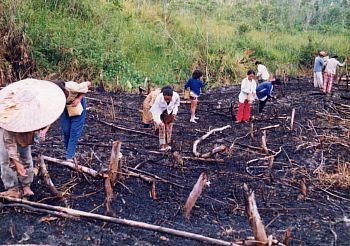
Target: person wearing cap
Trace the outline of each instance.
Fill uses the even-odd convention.
[[[91,85],[90,81],[79,83],[72,81],[65,82],[61,80],[53,80],[52,82],[59,86],[62,90],[66,96],[66,107],[60,117],[60,122],[63,134],[64,139],[64,143],[66,150],[66,159],[69,161],[73,161],[75,154],[77,144],[80,137],[83,131],[85,123],[86,113],[86,101],[84,96],[88,91]]]
[[[258,82],[259,84],[264,82],[268,82],[269,78],[269,73],[266,66],[261,63],[263,62],[257,61],[256,60],[255,64],[257,68],[257,72]]]
[[[172,150],[170,145],[172,135],[173,123],[177,114],[180,103],[180,98],[178,93],[174,92],[170,86],[166,86],[162,88],[161,93],[156,97],[155,101],[150,110],[154,122],[156,126],[159,130],[159,136],[160,150],[165,151]]]
[[[156,98],[160,94],[161,90],[160,88],[156,88],[156,89],[150,92],[145,99],[143,103],[142,119],[144,126],[144,128],[150,128],[153,122],[152,114],[150,111],[150,110],[154,103]]]
[[[324,58],[326,57],[326,52],[322,51],[320,51],[318,56],[315,58],[314,65],[314,87],[317,88],[323,89],[323,73],[322,73],[325,62]]]
[[[193,123],[197,123],[198,117],[196,117],[196,111],[198,103],[198,98],[201,92],[201,89],[206,85],[200,80],[203,75],[203,73],[201,70],[197,69],[196,69],[193,73],[191,78],[187,81],[184,87],[184,88],[186,91],[189,87],[190,89],[191,109],[191,115],[190,122]]]
[[[236,117],[236,123],[241,123],[242,121],[247,122],[249,122],[251,106],[250,104],[253,102],[256,96],[256,83],[254,79],[255,73],[253,70],[248,70],[247,75],[247,77],[242,80],[241,87],[241,91],[239,95],[239,104],[238,111]]]
[[[281,84],[280,80],[275,78],[271,80],[272,81],[262,83],[257,85],[256,90],[256,94],[257,98],[259,101],[259,111],[258,111],[260,114],[263,113],[263,110],[267,102],[270,98],[274,98],[276,97],[272,96],[272,92],[274,88],[274,85],[278,85]]]
[[[334,77],[336,73],[337,67],[340,66],[340,67],[345,65],[347,61],[347,59],[345,59],[343,63],[341,63],[337,60],[338,56],[335,54],[333,54],[330,59],[327,60],[324,73],[324,79],[323,92],[326,93],[330,93],[332,88],[333,80],[334,82]]]
[[[26,79],[9,85],[0,91],[0,156],[1,178],[6,191],[0,193],[0,196],[12,196],[18,198],[22,196],[29,196],[34,194],[30,187],[33,180],[33,162],[31,152],[31,146],[34,142],[34,138],[35,132],[42,130],[40,134],[41,139],[43,140],[50,124],[54,122],[63,111],[65,103],[65,96],[59,88],[47,81],[32,79]]]

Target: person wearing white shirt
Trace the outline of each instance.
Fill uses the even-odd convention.
[[[156,126],[159,130],[159,135],[160,151],[166,151],[171,150],[171,146],[169,145],[171,141],[172,131],[173,127],[173,123],[177,114],[180,103],[180,98],[178,93],[174,92],[170,86],[165,86],[167,87],[162,88],[161,93],[156,97],[155,101],[150,110],[154,122]]]
[[[239,104],[238,111],[236,117],[236,121],[237,123],[241,123],[242,121],[247,122],[249,122],[251,105],[250,107],[250,105],[254,100],[256,96],[256,82],[254,79],[255,73],[252,69],[247,72],[247,76],[246,78],[242,80],[241,87],[241,91],[239,95]]]
[[[336,70],[338,66],[343,66],[346,64],[347,60],[345,59],[346,60],[342,63],[341,63],[337,60],[338,56],[336,55],[332,55],[331,58],[326,61],[326,65],[325,70],[324,77],[323,92],[326,93],[330,93],[332,88],[332,86],[334,79],[334,75],[336,74]]]
[[[258,74],[257,72],[258,82],[259,84],[264,82],[268,82],[269,78],[269,73],[265,65],[263,65],[260,61],[256,61],[255,64],[257,66]]]

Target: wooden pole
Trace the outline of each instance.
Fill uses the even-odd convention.
[[[177,236],[191,239],[203,242],[217,245],[230,246],[240,246],[240,245],[233,243],[221,240],[208,237],[198,234],[193,233],[164,227],[150,224],[142,222],[112,217],[96,214],[63,207],[49,205],[20,199],[8,197],[1,197],[1,198],[10,202],[15,202],[24,204],[49,210],[64,212],[65,214],[83,218],[99,220],[114,223],[125,225],[129,226],[148,230],[153,231],[161,232]]]
[[[111,103],[111,117],[114,122],[116,120],[116,116],[114,104],[114,100],[113,100],[112,96],[110,97]]]
[[[254,141],[254,123],[251,123],[250,132],[250,143],[251,145]]]
[[[190,215],[191,211],[197,200],[201,194],[203,190],[206,185],[207,181],[207,175],[203,172],[198,179],[191,192],[188,198],[184,207],[184,214],[187,219],[191,216]]]
[[[268,242],[268,238],[265,229],[265,227],[259,214],[256,203],[255,198],[254,192],[248,188],[248,187],[245,183],[244,186],[245,195],[246,207],[246,213],[249,220],[250,225],[254,235],[255,240],[267,243]]]

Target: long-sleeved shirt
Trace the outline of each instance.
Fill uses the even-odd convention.
[[[241,87],[241,91],[239,95],[239,101],[240,103],[244,103],[244,101],[248,99],[248,94],[257,92],[256,91],[256,81],[254,79],[250,80],[246,77],[246,78],[242,80]]]
[[[19,151],[18,153],[17,145],[19,145],[23,147],[26,147],[33,144],[34,142],[33,136],[34,132],[20,133],[13,132],[5,130],[3,130],[3,138],[5,149],[6,147],[7,153],[9,158],[15,160],[20,161]]]
[[[324,65],[324,61],[322,57],[318,56],[315,58],[314,67],[314,72],[322,72],[322,69]]]
[[[79,83],[72,81],[67,81],[69,82],[65,82],[65,87],[69,94],[67,98],[67,103],[71,103],[80,93],[86,94],[88,92],[89,86],[89,82],[85,82]]]
[[[187,88],[191,88],[189,89],[195,93],[195,94],[199,96],[201,92],[201,88],[203,88],[205,84],[200,80],[199,79],[195,79],[191,77],[186,83],[185,86],[185,90],[187,90]]]
[[[256,87],[256,94],[258,99],[262,101],[263,101],[269,96],[271,96],[273,88],[273,86],[271,82],[264,82],[260,84]]]
[[[337,66],[343,66],[345,65],[345,61],[344,63],[340,63],[336,58],[330,58],[326,63],[325,72],[333,74],[337,74],[336,73]]]
[[[269,74],[267,69],[266,66],[262,65],[263,64],[258,64],[257,69],[258,71],[257,76],[260,77],[261,75],[261,79],[264,80],[268,81],[269,77]]]
[[[166,110],[168,114],[172,113],[172,114],[176,115],[178,111],[178,109],[180,105],[180,98],[178,94],[179,93],[173,92],[173,95],[171,100],[169,104],[167,104],[167,103],[164,99],[163,93],[160,93],[157,97],[155,101],[150,110],[150,111],[152,114],[153,119],[156,124],[160,124],[162,122],[161,119],[161,114]]]

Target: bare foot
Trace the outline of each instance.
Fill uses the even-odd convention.
[[[24,186],[23,189],[23,196],[30,196],[34,195],[34,193],[31,189],[30,186]]]
[[[16,164],[15,167],[16,170],[19,175],[23,177],[27,177],[28,175],[27,176],[26,171],[23,165],[21,164]]]

